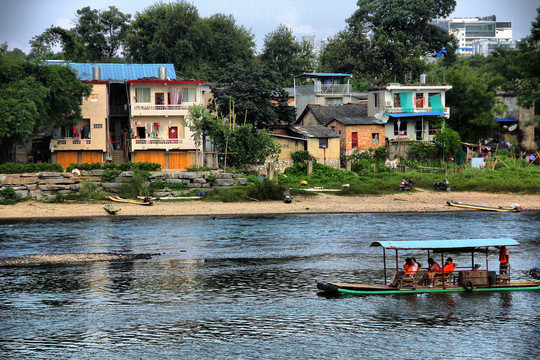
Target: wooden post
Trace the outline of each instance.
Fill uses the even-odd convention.
[[[346,163],[346,169],[347,171],[351,171],[352,166],[352,162],[351,160],[347,160]]]
[[[312,174],[313,170],[313,162],[311,159],[309,162],[308,160],[307,167],[307,175],[308,175]]]
[[[386,265],[386,260],[385,249],[383,246],[383,250],[384,272],[384,283],[386,286],[387,282],[387,278]]]
[[[268,180],[273,180],[274,176],[274,169],[273,162],[269,162],[267,168],[267,176]]]

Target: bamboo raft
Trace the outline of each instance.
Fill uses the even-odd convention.
[[[522,211],[522,210],[521,206],[517,205],[513,205],[509,207],[490,207],[486,206],[469,204],[465,204],[455,201],[447,201],[447,204],[450,206],[465,208],[470,209],[487,211],[506,212],[518,212]]]
[[[108,199],[109,199],[116,202],[123,203],[128,203],[133,204],[149,206],[154,204],[153,203],[151,200],[142,200],[144,201],[133,200],[120,198],[119,196],[109,196]]]

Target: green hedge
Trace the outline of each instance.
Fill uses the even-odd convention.
[[[122,171],[132,171],[136,170],[145,171],[157,171],[161,169],[161,165],[157,163],[139,162],[135,163],[128,162],[124,163],[118,163],[120,164],[108,163],[103,164],[101,163],[88,163],[82,164],[72,163],[66,168],[66,172],[70,172],[74,169],[85,170],[108,169],[112,169]]]
[[[23,164],[9,163],[5,163],[0,165],[0,174],[18,174],[23,173],[46,172],[62,172],[64,171],[61,165],[56,163],[37,163]]]

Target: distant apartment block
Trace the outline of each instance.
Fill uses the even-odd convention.
[[[475,55],[475,42],[483,40],[493,41],[492,46],[498,43],[502,46],[512,42],[512,22],[508,21],[497,21],[496,16],[481,17],[444,19],[434,20],[434,24],[444,29],[454,36],[457,40],[458,44],[457,54],[463,56],[470,56]]]

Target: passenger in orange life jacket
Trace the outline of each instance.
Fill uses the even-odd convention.
[[[453,272],[454,268],[455,268],[455,264],[453,264],[453,260],[450,256],[449,258],[447,258],[446,262],[443,268],[443,272],[445,273],[449,273]]]
[[[440,266],[434,259],[430,257],[428,260],[429,267],[427,272],[426,272],[422,278],[419,283],[423,285],[426,280],[431,284],[433,284],[434,280],[434,276],[442,271]]]
[[[499,247],[499,252],[500,270],[500,274],[508,274],[509,266],[509,251],[507,247],[506,246],[503,246]],[[507,283],[507,279],[501,282],[503,283]]]
[[[403,264],[403,269],[395,273],[391,279],[390,283],[388,285],[393,287],[397,286],[398,280],[406,274],[413,265],[413,260],[410,258],[406,258],[406,261],[404,265]],[[416,265],[416,270],[417,272],[418,265]]]

